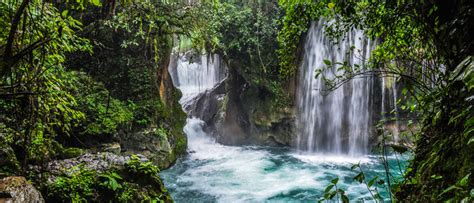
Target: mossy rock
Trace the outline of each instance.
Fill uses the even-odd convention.
[[[0,179],[0,191],[4,192],[4,194],[8,194],[8,196],[4,196],[7,198],[0,198],[0,202],[32,202],[41,203],[45,202],[40,192],[31,184],[24,177],[18,176],[11,176]]]
[[[20,165],[15,155],[13,150],[10,146],[6,145],[0,145],[0,175],[13,175],[17,172],[20,171]]]
[[[63,150],[60,156],[61,158],[66,159],[77,157],[83,155],[85,152],[85,150],[78,148],[70,147],[72,148],[67,148]]]

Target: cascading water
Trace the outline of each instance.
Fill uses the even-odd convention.
[[[206,54],[202,55],[196,55],[188,52],[187,54],[175,56],[178,59],[174,67],[170,65],[169,70],[172,75],[173,84],[180,89],[183,94],[180,103],[184,105],[200,93],[212,88],[219,82],[225,78],[225,68],[221,60],[219,55],[215,54],[211,55]]]
[[[172,168],[164,170],[160,173],[175,202],[313,202],[324,196],[324,190],[331,180],[337,177],[342,177],[338,183],[338,188],[343,189],[348,197],[352,200],[371,201],[371,196],[365,185],[355,183],[352,178],[357,175],[356,171],[350,170],[352,165],[358,163],[367,170],[365,174],[368,180],[376,176],[382,177],[384,173],[383,166],[374,156],[361,156],[357,158],[337,155],[331,155],[319,156],[295,153],[291,149],[285,148],[246,146],[226,146],[216,143],[203,129],[206,123],[198,118],[188,118],[184,131],[188,138],[188,155],[178,161]],[[208,94],[200,94],[211,88],[223,78],[224,68],[215,56],[207,58],[199,63],[193,64],[188,56],[179,56],[185,58],[177,58],[169,70],[175,85],[183,91],[182,106]],[[395,159],[389,156],[389,163],[392,167],[399,162]],[[384,197],[389,196],[381,189],[380,194]],[[358,96],[349,102],[357,102]],[[361,110],[355,109],[355,113]]]
[[[373,77],[364,77],[351,80],[332,92],[325,92],[326,84],[322,77],[315,78],[315,71],[326,66],[325,60],[329,60],[334,64],[338,62],[346,62],[363,68],[363,62],[370,55],[374,42],[365,37],[362,31],[354,29],[345,34],[344,38],[335,46],[324,33],[324,20],[313,23],[308,34],[303,61],[299,75],[301,82],[298,89],[297,103],[299,111],[297,119],[298,132],[297,145],[298,149],[302,151],[357,155],[358,154],[366,154],[368,150],[368,142],[371,132],[370,96],[372,92]],[[335,67],[322,73],[330,79],[342,72]]]

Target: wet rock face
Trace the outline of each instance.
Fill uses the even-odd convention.
[[[199,118],[207,123],[213,120],[217,115],[216,115],[222,107],[222,102],[224,98],[225,94],[225,83],[223,82],[218,83],[213,89],[207,90],[194,98],[194,99],[183,105],[183,107],[187,113],[191,117],[195,117]]]
[[[25,202],[30,203],[41,203],[45,202],[40,192],[27,181],[24,177],[18,176],[12,176],[10,177],[6,177],[0,180],[0,191],[1,193],[0,198],[0,202],[11,203],[21,203]]]
[[[161,168],[166,168],[170,166],[175,160],[175,158],[171,156],[173,153],[173,149],[171,146],[167,136],[160,135],[157,131],[157,129],[151,129],[136,133],[124,135],[121,142],[125,154],[134,154],[138,153],[143,155],[159,166]]]
[[[237,71],[229,70],[229,76],[222,82],[218,84],[213,88],[202,93],[186,104],[184,108],[190,117],[196,117],[202,119],[206,124],[205,131],[215,137],[217,142],[227,145],[254,145],[277,146],[291,146],[293,142],[293,138],[295,134],[294,109],[291,107],[286,107],[279,105],[267,91],[259,89],[255,87],[251,87]]]

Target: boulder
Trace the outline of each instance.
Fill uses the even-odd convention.
[[[102,151],[106,152],[110,152],[116,154],[120,154],[121,150],[121,147],[119,143],[115,142],[111,143],[108,143],[104,144],[101,146],[102,150]]]
[[[6,177],[0,180],[0,202],[11,203],[41,203],[45,202],[40,192],[33,186],[23,177],[19,176],[9,176],[11,177]]]
[[[160,134],[156,128],[152,128],[154,129],[150,129],[135,133],[128,134],[123,136],[121,142],[124,153],[129,155],[134,154],[141,154],[150,159],[153,163],[157,165],[161,168],[167,168],[175,161],[176,157],[173,156],[174,151],[170,142],[168,139],[169,136]]]
[[[291,104],[282,104],[281,101],[276,101],[271,93],[262,88],[255,87],[246,82],[242,76],[236,71],[231,69],[227,78],[212,89],[206,91],[197,96],[183,106],[189,117],[195,117],[199,118],[205,122],[204,130],[215,138],[217,142],[227,145],[254,145],[277,146],[290,146],[293,144],[295,135],[295,110]]]
[[[75,166],[81,165],[86,168],[91,169],[97,172],[103,172],[115,167],[119,168],[124,166],[126,162],[130,159],[130,156],[123,156],[108,152],[94,153],[96,154],[88,153],[84,154],[78,157],[74,158],[59,160],[54,160],[48,163],[46,171],[50,172],[51,176],[49,181],[53,181],[56,175],[72,173],[72,171],[67,171]],[[143,161],[147,161],[148,160],[145,156],[138,154],[137,156]]]
[[[85,151],[83,149],[71,147],[69,148],[67,148],[63,150],[62,149],[61,158],[66,159],[77,157],[85,153]]]
[[[0,167],[2,168],[3,172],[5,172],[13,174],[17,171],[20,170],[20,167],[13,150],[9,145],[5,144],[5,142],[1,139],[0,140]],[[1,138],[1,134],[0,137]]]

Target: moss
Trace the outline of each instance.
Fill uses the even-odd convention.
[[[243,97],[247,99],[244,101],[248,104],[245,106],[247,112],[251,112],[250,116],[250,120],[257,125],[261,126],[270,127],[274,123],[279,122],[283,118],[289,117],[292,113],[290,109],[290,105],[288,102],[282,101],[271,92],[264,90],[260,90],[254,87],[245,92]]]
[[[0,176],[6,176],[17,175],[17,174],[20,170],[20,164],[17,159],[12,148],[9,146],[2,146],[0,145],[1,146],[0,151]]]
[[[61,158],[65,159],[77,157],[85,153],[85,151],[83,149],[71,147],[72,148],[68,148],[64,149],[63,150],[60,155]]]

